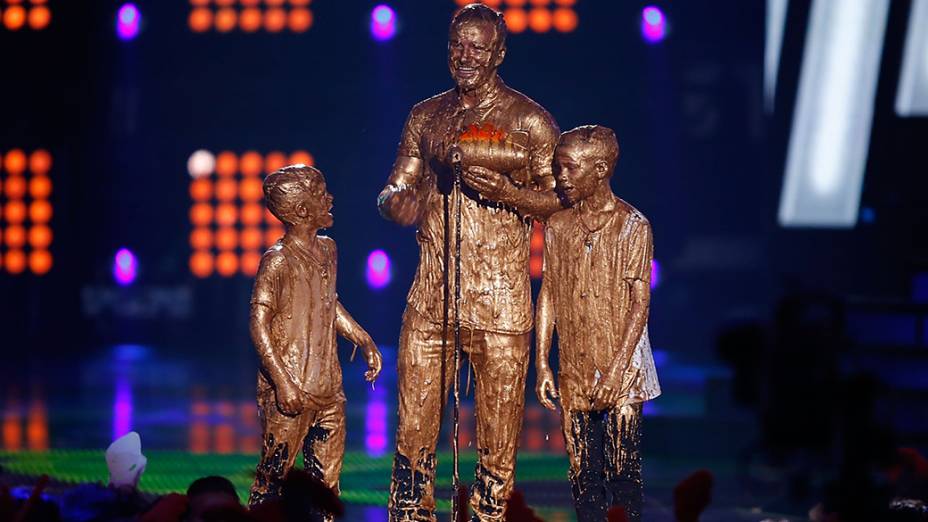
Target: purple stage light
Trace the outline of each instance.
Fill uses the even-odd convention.
[[[655,259],[652,259],[651,266],[651,279],[650,286],[652,290],[656,288],[660,283],[661,275],[661,270],[659,262]]]
[[[122,286],[126,286],[132,284],[136,278],[138,264],[135,256],[129,249],[123,248],[116,252],[114,259],[113,268],[113,276],[117,283]]]
[[[118,11],[116,19],[116,29],[118,37],[125,41],[134,39],[139,34],[141,14],[135,4],[131,3],[127,3],[122,5]]]
[[[371,15],[370,29],[373,39],[380,41],[386,41],[391,39],[395,36],[396,30],[396,23],[397,19],[395,11],[387,5],[382,4],[377,6],[372,10]]]
[[[388,441],[388,437],[387,433],[388,427],[387,417],[388,413],[388,408],[385,399],[382,395],[375,392],[370,394],[368,403],[366,407],[365,426],[365,445],[368,455],[373,456],[382,456],[387,451]]]
[[[118,374],[116,378],[116,385],[114,402],[113,407],[113,415],[112,436],[114,440],[122,436],[131,431],[133,404],[131,386],[128,378],[124,371]]]
[[[667,24],[665,15],[658,7],[652,6],[647,6],[642,10],[641,29],[642,35],[645,40],[650,43],[657,43],[663,40],[666,36]]]
[[[371,252],[368,257],[367,261],[366,278],[369,286],[374,289],[379,289],[388,285],[392,278],[391,263],[387,254],[382,250],[377,249]]]

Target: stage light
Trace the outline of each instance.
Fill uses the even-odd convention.
[[[42,149],[37,149],[30,155],[29,162],[29,169],[34,175],[41,176],[45,175],[50,171],[52,164],[52,158],[49,152]]]
[[[217,224],[223,226],[230,226],[234,225],[237,219],[237,209],[235,205],[231,203],[223,203],[216,207],[215,219]]]
[[[261,179],[257,177],[243,179],[240,183],[239,188],[239,196],[243,202],[256,202],[261,200],[263,196],[263,183]]]
[[[135,4],[131,3],[126,3],[121,6],[117,13],[116,22],[116,29],[118,37],[126,42],[137,37],[140,29],[141,14]]]
[[[51,269],[53,262],[51,254],[45,250],[34,250],[29,254],[29,258],[28,262],[31,272],[37,275],[44,275]]]
[[[191,256],[189,264],[189,268],[194,275],[199,278],[204,278],[209,276],[212,274],[214,267],[214,261],[212,255],[205,251],[195,251]]]
[[[651,266],[651,276],[650,287],[652,290],[658,287],[661,281],[661,270],[660,263],[656,259],[652,259]]]
[[[206,226],[210,225],[213,219],[213,207],[207,203],[196,203],[191,208],[189,217],[191,222],[192,223],[197,226]]]
[[[764,64],[764,100],[765,110],[769,113],[773,112],[777,79],[783,38],[786,22],[786,14],[789,0],[767,0],[766,9],[766,22]]]
[[[507,0],[507,4],[511,7],[520,7],[524,6],[527,2],[527,0]]]
[[[233,227],[221,227],[216,233],[215,240],[216,238],[216,247],[221,250],[233,250],[236,248],[238,241],[238,233]]]
[[[131,431],[131,423],[133,408],[133,402],[130,382],[127,373],[125,366],[121,364],[122,368],[116,378],[116,387],[113,407],[112,434],[113,439],[115,440],[125,435]]]
[[[226,251],[220,253],[216,258],[216,270],[221,276],[228,277],[232,276],[237,272],[239,267],[238,256],[233,252]]]
[[[243,175],[248,176],[259,176],[264,165],[264,161],[261,155],[254,151],[248,151],[243,154],[240,159],[240,170]]]
[[[382,392],[378,393],[376,390],[368,392],[369,396],[366,407],[365,422],[365,443],[366,451],[369,456],[376,457],[382,456],[388,450],[388,416],[389,410]]]
[[[550,11],[545,8],[534,8],[529,12],[528,19],[528,25],[534,32],[539,33],[547,32],[551,29],[552,23],[552,16]]]
[[[374,39],[378,41],[386,41],[392,39],[396,33],[396,14],[394,10],[386,5],[382,4],[375,7],[371,12],[370,31]]]
[[[35,6],[28,12],[28,23],[30,27],[35,30],[41,30],[45,28],[49,25],[51,18],[51,12],[46,6]]]
[[[261,230],[256,227],[248,227],[242,230],[240,239],[241,247],[246,250],[255,250],[260,249],[263,245],[263,239]]]
[[[187,166],[188,172],[192,178],[198,178],[210,175],[216,169],[216,158],[210,151],[200,149],[192,153],[188,159]]]
[[[856,223],[869,145],[884,37],[890,4],[888,0],[873,0],[865,2],[842,2],[834,0],[817,0],[812,5],[804,48],[798,91],[787,152],[786,169],[778,216],[781,226],[852,227]]]
[[[517,34],[525,31],[528,26],[528,17],[526,13],[523,9],[515,8],[505,10],[504,14],[504,18],[507,28],[510,33]]]
[[[28,233],[28,241],[31,247],[35,249],[47,249],[52,242],[53,234],[50,228],[44,225],[37,225],[32,227],[31,227]]]
[[[228,32],[235,28],[237,19],[237,15],[235,10],[231,8],[221,8],[215,13],[214,22],[216,30],[220,32]]]
[[[255,276],[259,267],[261,259],[261,254],[256,251],[251,250],[245,252],[241,255],[240,266],[242,275],[253,277]]]
[[[234,176],[234,175],[238,169],[238,161],[237,157],[234,153],[227,151],[222,151],[216,158],[216,173],[220,176]]]
[[[242,206],[240,216],[240,221],[245,225],[258,225],[261,223],[264,213],[264,209],[260,203],[248,203]]]
[[[910,10],[902,64],[899,77],[895,103],[895,109],[897,114],[904,117],[913,116],[928,116],[928,0],[913,0]]]
[[[7,29],[15,31],[23,27],[23,26],[26,21],[26,11],[22,6],[16,5],[10,5],[3,13],[3,21],[4,25]]]
[[[641,32],[644,39],[650,43],[657,43],[663,40],[666,36],[667,24],[665,14],[657,7],[653,6],[649,6],[642,9],[641,26]]]
[[[266,11],[264,19],[264,26],[265,30],[272,33],[276,33],[281,31],[286,27],[287,19],[286,11],[279,8],[271,8]]]
[[[24,228],[19,225],[8,226],[3,236],[3,240],[8,248],[16,249],[20,249],[25,246],[26,240],[26,233]]]
[[[379,289],[383,288],[389,284],[392,278],[390,259],[384,251],[379,249],[371,252],[367,259],[366,279],[369,287],[373,289]]]
[[[308,9],[300,8],[295,8],[290,11],[288,18],[288,27],[293,32],[299,33],[304,32],[311,27],[313,20],[312,12]]]
[[[247,33],[251,33],[257,31],[262,26],[262,18],[261,11],[256,8],[250,7],[241,11],[239,19],[239,25],[242,30]]]
[[[289,160],[290,164],[304,164],[310,166],[314,166],[314,157],[309,153],[305,151],[296,151],[291,154]]]
[[[15,174],[14,176],[8,177],[4,185],[4,191],[8,199],[21,199],[25,196],[27,188],[27,184],[24,177]]]
[[[211,180],[205,178],[201,178],[192,181],[189,188],[190,195],[193,200],[199,202],[204,202],[210,200],[213,195],[213,184]]]
[[[52,189],[52,184],[49,178],[43,175],[39,175],[31,179],[29,183],[29,193],[32,198],[37,199],[46,199],[50,196]]]
[[[29,207],[29,217],[32,222],[38,224],[43,224],[50,221],[53,213],[52,206],[47,200],[34,200]]]
[[[23,173],[27,166],[27,159],[25,153],[19,149],[13,149],[9,151],[4,159],[3,165],[7,172],[12,175],[18,175]]]
[[[218,180],[215,185],[215,196],[218,201],[227,202],[233,201],[236,197],[238,192],[238,184],[234,178],[224,178]]]
[[[544,235],[544,225],[537,221],[534,222],[530,240],[530,257],[529,261],[530,277],[533,279],[540,279],[543,274]]]
[[[210,229],[203,227],[197,227],[192,230],[190,236],[189,240],[192,250],[205,250],[210,249],[213,245],[213,235]]]
[[[137,260],[134,254],[128,248],[120,248],[115,255],[112,270],[114,279],[120,286],[127,286],[133,283],[137,276]]]
[[[275,227],[273,228],[269,228],[265,233],[265,246],[269,247],[275,244],[279,239],[283,237],[284,233],[284,229]]]
[[[4,258],[4,264],[8,273],[13,274],[18,274],[23,272],[26,267],[26,256],[22,250],[8,250]]]
[[[18,200],[14,200],[12,201],[8,201],[4,209],[3,216],[8,223],[15,224],[21,223],[25,220],[27,212],[25,202]]]
[[[206,32],[211,28],[213,21],[213,14],[211,10],[206,8],[199,7],[192,10],[188,18],[188,26],[195,32]]]
[[[578,25],[578,16],[574,10],[567,8],[560,8],[555,10],[553,16],[553,25],[556,30],[560,32],[571,32],[575,30]]]
[[[559,6],[566,7],[571,7],[576,4],[576,0],[555,0],[555,4]]]

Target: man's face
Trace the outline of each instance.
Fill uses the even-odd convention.
[[[501,61],[501,54],[502,50],[497,48],[495,37],[495,26],[488,22],[476,21],[466,21],[453,26],[449,38],[449,69],[452,77],[459,88],[466,91],[474,89],[486,83],[494,76]]]
[[[572,140],[567,140],[560,143],[555,152],[554,168],[558,191],[571,207],[593,194],[602,180],[602,175],[597,169],[597,164],[602,161],[587,153],[583,146]]]
[[[330,211],[332,209],[334,198],[328,191],[324,180],[320,179],[315,179],[310,184],[311,187],[303,204],[307,214],[305,217],[306,221],[317,228],[327,228],[332,226],[334,222],[333,216]]]

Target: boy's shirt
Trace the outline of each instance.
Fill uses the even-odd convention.
[[[615,198],[615,210],[605,226],[594,232],[588,231],[581,221],[575,208],[566,209],[553,215],[547,223],[544,260],[544,283],[551,291],[559,348],[559,387],[562,405],[565,409],[592,410],[590,398],[597,380],[608,372],[620,351],[632,300],[631,285],[636,279],[650,285],[653,245],[650,224],[640,212],[619,198]],[[634,381],[627,401],[638,402],[651,399],[661,394],[645,325],[644,331],[635,348],[625,377]]]
[[[272,347],[292,380],[320,407],[345,400],[340,364],[338,359],[335,323],[337,302],[336,283],[337,256],[334,240],[319,235],[324,251],[320,260],[296,242],[280,240],[263,254],[251,299],[252,306],[259,304],[269,307],[272,312],[271,335]],[[263,373],[259,372],[259,387],[265,379]]]

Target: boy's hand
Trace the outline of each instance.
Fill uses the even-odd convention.
[[[301,413],[303,408],[303,403],[302,396],[299,389],[293,384],[289,382],[284,382],[277,385],[276,394],[278,407],[283,414],[291,416],[295,416]]]
[[[554,377],[552,371],[548,368],[537,370],[536,387],[536,394],[539,401],[545,408],[554,411],[556,407],[552,399],[558,399],[559,397],[556,387]]]
[[[382,355],[372,340],[370,340],[361,346],[369,368],[367,372],[365,372],[365,379],[369,382],[373,383],[377,378],[382,368]]]
[[[599,380],[594,387],[592,395],[592,405],[594,409],[605,409],[610,408],[619,404],[619,400],[623,394],[623,372],[612,371],[608,373]]]

